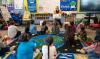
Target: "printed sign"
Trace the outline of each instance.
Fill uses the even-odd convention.
[[[14,5],[15,9],[23,9],[23,0],[14,0]]]
[[[31,12],[36,12],[36,0],[27,0],[28,2],[28,10]]]
[[[77,9],[77,0],[60,0],[60,9],[63,11],[76,11]]]

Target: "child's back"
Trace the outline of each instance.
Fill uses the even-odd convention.
[[[58,22],[54,22],[53,24],[52,31],[53,34],[59,34],[60,30],[58,24]]]
[[[49,59],[55,59],[56,51],[56,50],[55,46],[50,46],[49,49]],[[42,47],[42,51],[43,55],[42,58],[44,59],[48,59],[48,47],[49,46],[45,45]]]

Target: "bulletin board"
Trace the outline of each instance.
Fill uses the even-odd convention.
[[[28,4],[28,10],[31,12],[36,12],[37,11],[36,7],[37,3],[36,5],[36,0],[27,0]]]
[[[60,0],[60,9],[63,11],[77,11],[78,0]]]
[[[17,9],[23,9],[23,6],[24,0],[14,0],[14,8]]]

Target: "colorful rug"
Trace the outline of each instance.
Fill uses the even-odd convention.
[[[43,45],[47,44],[45,42],[45,38],[47,38],[49,36],[53,37],[54,41],[54,46],[55,44],[56,48],[58,48],[64,45],[63,40],[64,38],[59,36],[53,35],[39,35],[41,36],[36,36],[30,39],[32,40],[29,40],[35,43],[36,43],[37,47],[35,47],[41,49]]]

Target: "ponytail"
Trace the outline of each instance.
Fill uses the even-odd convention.
[[[49,59],[49,52],[50,54],[49,49],[49,44],[48,47],[48,59]]]

